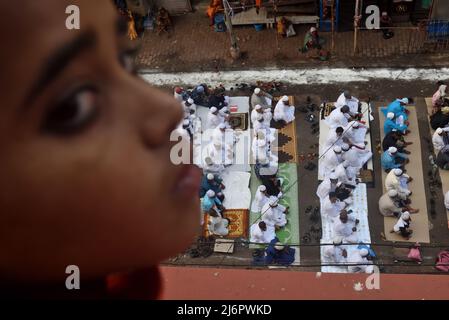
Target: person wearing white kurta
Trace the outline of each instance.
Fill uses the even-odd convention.
[[[229,220],[222,218],[217,212],[213,211],[209,214],[208,231],[213,235],[223,236],[227,236],[229,233],[228,227],[229,223]]]
[[[356,225],[358,224],[358,220],[351,215],[344,211],[340,213],[340,217],[334,220],[333,231],[333,235],[336,236],[342,237],[345,242],[350,243],[358,243],[358,238]]]
[[[326,262],[330,263],[341,264],[346,264],[347,260],[347,249],[346,251],[345,246],[342,245],[343,239],[340,237],[334,237],[333,241],[333,245],[326,246],[323,251],[324,258]]]
[[[341,94],[337,100],[337,101],[334,106],[338,109],[339,109],[346,105],[349,107],[350,111],[351,114],[354,115],[358,114],[359,102],[359,100],[351,95],[348,91],[346,91]]]
[[[325,119],[325,121],[331,129],[335,129],[338,127],[343,127],[344,129],[348,125],[350,117],[349,111],[349,107],[347,106],[343,106],[342,108],[338,109],[334,109]]]
[[[218,114],[218,110],[216,107],[211,107],[207,116],[206,125],[206,129],[214,129],[222,122],[220,117]]]
[[[363,249],[357,249],[351,252],[347,260],[348,265],[349,263],[348,270],[351,273],[372,273],[373,269],[371,261],[366,258],[369,256],[369,251],[365,248],[361,248]],[[361,265],[355,265],[359,263]]]
[[[220,118],[222,124],[225,124],[226,128],[227,129],[231,129],[231,125],[229,123],[230,113],[227,107],[223,107],[219,112],[218,114]]]
[[[408,198],[407,197],[411,195],[411,193],[408,187],[408,183],[410,179],[409,175],[404,174],[402,170],[400,169],[392,169],[387,175],[385,179],[385,187],[387,191],[392,190],[396,190],[398,194],[398,197],[404,200]]]
[[[275,121],[283,121],[287,123],[287,124],[295,120],[295,107],[289,105],[289,100],[288,96],[283,96],[277,104],[276,104],[273,117]]]
[[[255,243],[269,244],[276,236],[275,230],[274,226],[268,225],[263,221],[260,221],[260,222],[253,224],[250,229],[250,242]]]
[[[327,177],[340,163],[344,161],[342,157],[342,151],[341,147],[337,146],[334,146],[332,150],[328,150],[327,152],[322,159],[321,164],[320,162],[321,168],[322,176]]]
[[[259,115],[262,115],[263,117],[263,109],[260,105],[256,105],[254,109],[251,112],[251,117],[250,115],[251,123],[254,125],[255,122],[258,121]]]
[[[344,133],[344,128],[340,127],[338,127],[334,129],[330,129],[328,136],[324,145],[322,148],[323,153],[334,146],[340,146],[344,143],[344,139],[343,131]]]
[[[342,156],[344,160],[348,161],[349,165],[349,166],[357,168],[357,173],[372,157],[372,152],[368,150],[364,149],[360,149],[354,146],[347,151]]]
[[[354,185],[356,184],[355,179],[353,179],[351,175],[351,178],[349,173],[348,175],[349,162],[345,161],[344,161],[338,165],[334,170],[333,172],[337,178],[341,183],[350,185]]]
[[[357,121],[351,121],[346,128],[344,128],[345,132],[344,135],[347,140],[350,144],[356,145],[360,147],[364,147],[365,145],[365,138],[367,131],[367,127],[361,124]]]
[[[253,141],[253,154],[255,158],[256,162],[257,161],[262,158],[263,159],[268,157],[268,146],[265,140],[261,139],[258,139]]]
[[[330,192],[327,198],[323,201],[321,211],[329,218],[333,221],[334,219],[340,215],[341,211],[345,209],[346,205],[346,203],[339,200],[336,196],[334,192]]]
[[[449,210],[449,192],[448,190],[445,194],[444,199],[444,203],[447,210]]]
[[[273,115],[271,110],[272,109],[268,108],[264,110],[263,114],[264,124],[266,127],[270,127],[271,123],[272,118],[273,120]]]
[[[271,105],[273,97],[259,88],[255,88],[253,95],[251,97],[251,105],[253,108],[257,105],[260,105],[263,109],[267,109],[271,107]]]
[[[251,212],[260,213],[264,205],[268,202],[269,198],[266,191],[266,187],[264,185],[260,185],[257,190],[251,205]]]
[[[330,192],[335,192],[338,182],[339,182],[337,176],[333,173],[332,173],[322,181],[319,185],[317,189],[316,195],[323,201],[327,198]]]
[[[193,99],[189,98],[187,101],[183,102],[183,106],[184,112],[185,117],[189,117],[190,115],[195,113],[197,108],[197,107],[195,104]]]
[[[225,169],[223,164],[215,164],[210,156],[206,156],[204,159],[202,166],[204,173],[210,173],[217,174],[221,174]]]
[[[287,223],[286,215],[287,209],[286,207],[279,204],[279,199],[273,196],[269,198],[267,203],[263,206],[261,211],[262,215],[262,219],[267,225],[271,225],[275,227],[284,227]]]
[[[444,148],[446,145],[445,139],[447,142],[449,139],[448,135],[449,129],[449,128],[437,128],[432,137],[432,142],[434,147],[435,153],[436,154],[438,154],[440,150]]]

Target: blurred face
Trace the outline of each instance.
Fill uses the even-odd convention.
[[[153,265],[185,248],[197,232],[199,206],[196,196],[200,174],[191,166],[173,166],[168,155],[173,144],[169,142],[169,135],[182,118],[181,106],[170,97],[150,87],[133,74],[129,44],[122,33],[115,10],[109,0],[86,1],[24,0],[18,5],[1,3],[0,35],[9,46],[3,46],[0,55],[1,72],[0,141],[2,152],[0,160],[0,265],[2,276],[14,281],[34,282],[64,279],[66,265],[77,264],[84,279]],[[79,5],[81,16],[81,30],[69,30],[65,29],[66,7],[72,4]],[[9,29],[14,24],[14,33]]]

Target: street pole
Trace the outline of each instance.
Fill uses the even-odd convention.
[[[235,34],[233,33],[231,17],[230,16],[230,9],[231,9],[228,1],[227,0],[223,0],[223,4],[225,17],[225,23],[230,36],[231,47],[230,50],[231,57],[235,60],[240,58],[241,53],[237,41]]]
[[[354,42],[353,55],[355,55],[357,50],[357,38],[359,19],[359,8],[360,0],[356,0],[355,12],[354,21]]]

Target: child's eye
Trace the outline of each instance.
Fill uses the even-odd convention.
[[[64,133],[66,134],[75,133],[81,130],[93,120],[97,114],[97,92],[95,88],[85,87],[78,90],[60,103],[47,114],[44,124],[44,129],[49,132],[56,133]]]

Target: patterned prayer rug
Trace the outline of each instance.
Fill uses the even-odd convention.
[[[249,224],[249,210],[245,209],[228,209],[230,210],[225,210],[223,216],[229,219],[230,223],[228,227],[229,232],[228,236],[223,238],[229,238],[233,239],[238,238],[248,238],[249,227],[248,222]],[[206,238],[211,235],[208,230],[207,226],[208,224],[208,220],[209,216],[205,214],[204,221],[203,230],[203,234]]]
[[[279,129],[278,135],[279,135],[278,147],[276,151],[279,153],[283,153],[289,155],[282,158],[284,159],[279,158],[279,163],[294,163],[294,164],[298,163],[297,150],[296,125],[296,121],[294,121]],[[294,105],[294,96],[289,96],[290,105]],[[279,102],[280,97],[272,98],[276,104],[278,100]]]

